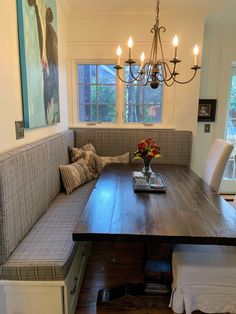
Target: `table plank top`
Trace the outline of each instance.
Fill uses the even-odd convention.
[[[104,240],[111,241],[152,241],[166,243],[187,243],[210,244],[236,245],[236,210],[199,177],[186,166],[166,165],[153,165],[152,169],[156,172],[160,173],[166,184],[167,188],[166,193],[134,192],[132,171],[140,170],[141,164],[113,164],[106,167],[99,178],[85,208],[82,213],[73,232],[73,240],[77,241],[81,240],[96,241]]]

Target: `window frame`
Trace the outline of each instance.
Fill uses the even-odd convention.
[[[114,83],[110,84],[106,83],[99,83],[99,66],[104,65],[110,65],[112,64],[104,63],[99,63],[87,64],[90,65],[95,66],[96,71],[95,78],[96,82],[88,84],[84,83],[79,83],[78,76],[79,78],[79,71],[78,66],[80,65],[84,65],[86,64],[77,63],[77,97],[78,113],[77,120],[78,118],[78,123],[94,123],[98,124],[103,123],[109,123],[113,124],[117,122],[117,107],[116,103],[117,93],[117,78],[115,77]],[[115,87],[115,94],[114,99],[115,97],[115,103],[110,104],[113,106],[114,105],[116,115],[115,120],[114,122],[98,121],[80,121],[79,118],[80,118],[79,111],[79,92],[80,86],[84,86],[89,85],[92,87],[95,86],[96,88],[96,103],[91,103],[88,105],[92,106],[96,106],[97,110],[97,119],[98,117],[99,107],[105,104],[100,104],[98,100],[99,98],[99,87],[102,86],[106,86]],[[106,103],[105,105],[111,105],[107,103]],[[81,105],[86,105],[86,103],[85,103]]]
[[[93,64],[100,65],[105,64],[109,65],[112,64],[116,64],[116,60],[112,59],[102,59],[98,60],[94,59],[77,59],[72,61],[70,72],[71,70],[71,80],[69,83],[69,91],[71,91],[71,97],[69,97],[69,101],[72,105],[69,112],[70,117],[70,121],[72,121],[72,125],[69,127],[85,127],[108,128],[141,128],[146,129],[148,128],[153,129],[174,129],[174,103],[175,87],[173,86],[169,88],[164,85],[163,86],[162,113],[162,119],[161,123],[145,123],[129,122],[125,122],[124,116],[125,104],[125,84],[116,76],[116,123],[108,122],[79,122],[79,107],[78,102],[79,98],[78,85],[78,64]],[[124,77],[124,72],[125,60],[121,60],[121,65],[123,68],[121,76]]]

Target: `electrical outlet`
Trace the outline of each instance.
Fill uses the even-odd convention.
[[[20,139],[24,138],[24,126],[23,121],[15,121],[15,125],[16,139]]]
[[[204,133],[210,133],[210,124],[205,124],[204,127]]]

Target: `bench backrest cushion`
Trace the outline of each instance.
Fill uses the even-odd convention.
[[[59,169],[59,164],[68,164],[68,146],[74,145],[74,131],[68,130],[17,149],[0,155],[0,264],[3,264],[14,250],[18,244],[28,232],[39,218],[45,211],[50,203],[61,190],[61,185]]]
[[[142,139],[151,137],[161,148],[161,158],[159,158],[154,162],[168,164],[190,165],[192,145],[192,133],[189,131],[177,131],[168,129],[111,129],[91,128],[87,129],[81,128],[75,128],[75,141],[76,147],[80,147],[84,145],[89,141],[92,141],[96,149],[98,155],[107,156],[111,156],[120,155],[130,151],[131,160],[133,158],[133,154],[137,149],[137,145]]]

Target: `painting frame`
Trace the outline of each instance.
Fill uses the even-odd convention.
[[[216,107],[217,100],[215,99],[199,99],[198,114],[198,122],[213,122],[215,121]]]
[[[52,125],[60,122],[59,84],[58,44],[57,27],[57,5],[56,0],[17,0],[17,14],[18,28],[19,50],[22,94],[22,100],[24,128],[37,128]]]

